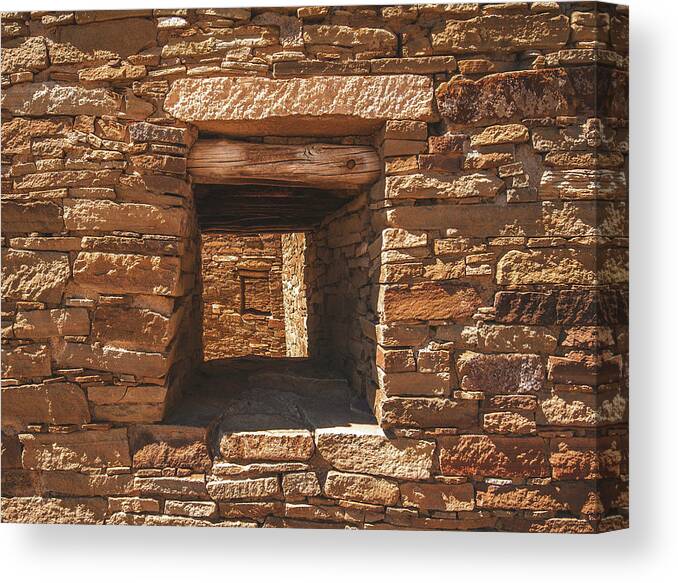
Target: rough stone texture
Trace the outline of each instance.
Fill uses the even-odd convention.
[[[164,103],[165,111],[183,121],[189,121],[203,128],[218,127],[233,133],[267,133],[271,119],[277,119],[281,130],[288,132],[308,131],[303,123],[312,118],[344,118],[350,123],[353,119],[372,124],[390,118],[428,121],[434,119],[431,81],[424,76],[359,76],[331,76],[308,79],[279,80],[236,78],[192,79],[179,80],[174,83]],[[375,95],[376,99],[364,99],[365,95]],[[386,94],[389,99],[379,99]],[[320,123],[320,133],[324,133]]]
[[[67,279],[70,275],[70,267],[67,254],[50,252],[38,252],[7,249],[2,249],[2,295],[5,300],[21,300],[54,303],[60,303]]]
[[[83,252],[78,254],[73,265],[73,278],[77,284],[86,288],[90,288],[100,293],[134,293],[158,295],[179,295],[180,275],[179,262],[176,258],[127,254],[119,254],[95,252]]]
[[[430,475],[432,465],[433,443],[421,440],[401,439],[388,439],[381,431],[368,428],[339,428],[337,429],[321,429],[316,432],[316,445],[319,453],[327,462],[340,471],[357,471],[373,475],[398,478],[425,479]]]
[[[26,12],[2,14],[2,209],[3,521],[149,525],[439,529],[590,533],[625,528],[628,515],[628,11],[612,4],[522,3],[364,7]],[[211,131],[252,143],[313,149],[316,143],[374,148],[383,164],[378,180],[358,192],[280,187],[277,175],[266,177],[266,185],[234,184],[193,185],[186,169],[192,148]],[[210,231],[225,224],[239,232]]]

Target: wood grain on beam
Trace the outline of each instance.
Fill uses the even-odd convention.
[[[331,144],[281,145],[260,144],[221,139],[199,139],[193,147],[188,158],[188,170],[195,184],[255,184],[310,187],[326,190],[355,190],[373,183],[380,177],[381,167],[379,157],[374,148],[367,146],[352,146]]]

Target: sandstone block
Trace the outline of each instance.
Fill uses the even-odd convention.
[[[195,500],[208,500],[209,496],[206,487],[205,478],[203,474],[194,474],[184,477],[135,477],[134,482],[134,488],[141,495],[162,496],[172,498]]]
[[[545,477],[549,475],[545,444],[540,437],[499,437],[480,435],[464,435],[440,439],[439,459],[441,471],[444,475],[463,476],[483,476],[505,478]]]
[[[549,425],[577,427],[594,427],[622,423],[626,418],[628,401],[618,391],[604,397],[600,395],[581,393],[554,395],[540,403],[540,408],[545,422]]]
[[[329,76],[306,79],[272,80],[264,78],[228,78],[182,79],[174,82],[165,101],[164,108],[168,113],[183,121],[192,122],[200,128],[218,127],[233,133],[247,133],[264,135],[272,130],[266,120],[276,118],[276,131],[294,134],[314,132],[327,134],[328,128],[323,126],[323,118],[345,119],[348,123],[353,118],[373,123],[386,119],[406,119],[418,121],[428,121],[433,119],[431,80],[423,76]],[[389,97],[365,100],[364,95]]]
[[[547,69],[547,70],[501,73],[485,76],[476,82],[466,79],[452,80],[438,87],[436,95],[441,114],[454,124],[460,126],[497,124],[525,119],[570,114],[575,100],[574,90],[565,71],[561,69]]]
[[[126,203],[118,203],[108,200],[66,199],[64,203],[64,221],[68,231],[130,231],[145,234],[170,235],[179,236],[186,235],[188,215],[184,209],[176,208],[162,208],[146,204]]]
[[[302,499],[308,496],[317,496],[321,493],[321,489],[316,472],[295,472],[283,475],[282,486],[285,499],[288,500]]]
[[[433,28],[431,37],[434,52],[438,54],[480,52],[517,52],[525,50],[548,49],[557,49],[566,45],[570,31],[567,16],[544,13],[532,15],[487,14],[464,20],[447,20]]]
[[[446,427],[469,428],[476,425],[477,421],[478,403],[473,400],[455,400],[440,398],[403,398],[396,397],[384,399],[381,404],[381,425],[387,426],[431,428]]]
[[[623,171],[600,169],[574,169],[570,170],[546,170],[542,175],[539,187],[539,197],[543,199],[586,200],[596,199],[605,200],[626,198],[628,194],[626,176]]]
[[[265,478],[259,478],[239,480],[222,480],[212,481],[207,483],[207,489],[211,498],[218,501],[249,499],[259,499],[264,498],[279,497],[282,493],[278,479],[275,477],[269,477]]]
[[[168,358],[162,354],[133,351],[109,346],[97,347],[81,343],[67,342],[57,348],[55,359],[61,368],[85,368],[134,375],[138,377],[145,377],[158,378],[162,377],[167,373],[168,365]]]
[[[38,377],[47,377],[51,375],[51,354],[50,347],[45,344],[29,344],[8,348],[2,348],[2,378],[31,379]]]
[[[83,390],[76,384],[63,382],[35,385],[6,386],[2,388],[2,416],[3,426],[14,426],[23,430],[28,424],[38,423],[61,424],[81,424],[90,422],[90,414]]]
[[[91,89],[78,86],[63,85],[53,82],[44,82],[40,83],[24,83],[12,86],[3,92],[2,103],[2,108],[16,115],[29,115],[33,116],[54,115],[116,115],[121,109],[122,100],[120,96],[109,90],[100,88]]]
[[[478,328],[478,336],[479,348],[485,351],[500,352],[531,352],[550,353],[554,352],[557,345],[558,339],[544,328],[520,326],[485,325]]]
[[[2,499],[2,522],[45,524],[104,524],[107,507],[105,498],[67,498],[13,497]]]
[[[161,352],[165,350],[175,334],[178,321],[177,317],[169,318],[156,312],[145,309],[136,309],[114,306],[105,306],[99,305],[95,311],[92,326],[92,339],[108,345],[131,350],[155,352]]]
[[[117,512],[136,513],[148,512],[155,513],[160,512],[160,505],[159,501],[152,498],[128,497],[110,497],[108,500],[108,512],[111,513]]]
[[[316,430],[316,444],[319,454],[337,470],[349,472],[359,472],[373,475],[406,479],[427,479],[431,473],[434,444],[428,441],[402,438],[390,439],[376,426],[355,426],[346,428],[323,428]]]
[[[183,516],[195,518],[212,518],[217,512],[217,507],[216,503],[207,501],[190,501],[168,500],[164,504],[164,513],[175,516]]]
[[[67,170],[51,172],[42,172],[33,174],[29,174],[16,179],[14,183],[15,189],[24,191],[70,187],[94,187],[112,185],[116,183],[120,175],[120,170],[115,170],[105,169],[103,170]]]
[[[496,293],[494,301],[495,314],[497,321],[509,324],[524,324],[547,325],[553,324],[556,319],[556,305],[557,295],[552,293],[503,291]]]
[[[279,430],[255,431],[223,433],[218,444],[222,457],[226,459],[264,460],[273,461],[306,461],[312,456],[314,449],[313,438],[309,430],[281,429]]]
[[[118,254],[95,252],[80,252],[76,258],[73,267],[73,274],[75,282],[83,287],[92,289],[101,293],[136,293],[175,296],[180,295],[180,264],[179,259],[174,257],[148,256],[129,254]]]
[[[3,75],[7,75],[22,71],[31,71],[36,72],[48,67],[46,43],[43,37],[29,37],[15,47],[11,47],[3,46],[1,64],[1,71]]]
[[[51,303],[60,303],[66,282],[70,275],[70,266],[67,253],[26,251],[20,250],[2,249],[2,296],[4,300],[13,300],[36,301]]]
[[[29,469],[52,470],[79,470],[83,467],[110,467],[131,466],[126,429],[113,429],[106,431],[84,431],[65,434],[20,434],[20,440],[23,446],[23,466]]]
[[[501,411],[502,412],[486,413],[483,417],[483,428],[487,433],[506,434],[532,434],[536,433],[536,423],[534,419],[534,415],[529,415],[515,412]]]
[[[303,40],[306,45],[320,44],[352,48],[356,51],[363,52],[374,52],[386,56],[395,54],[397,43],[397,37],[389,30],[374,28],[355,28],[350,26],[336,25],[305,25],[303,31]]]
[[[622,464],[623,458],[620,440],[616,437],[586,438],[572,438],[552,441],[551,452],[549,459],[555,480],[592,480],[606,478],[618,478],[622,472]]]
[[[400,489],[402,499],[402,506],[414,508],[428,512],[436,510],[449,512],[466,511],[472,511],[475,506],[473,485],[469,483],[455,484],[440,484],[410,482],[401,484]]]
[[[70,127],[70,124],[61,118],[53,118],[31,119],[17,117],[2,123],[2,149],[5,154],[26,154],[30,152],[32,138],[45,137],[53,137],[62,135],[66,129]]]
[[[334,471],[329,471],[324,486],[324,492],[327,497],[381,505],[395,505],[400,498],[398,484],[388,480],[367,475],[343,473]]]
[[[479,487],[476,494],[477,506],[484,509],[522,510],[537,511],[550,511],[554,512],[566,510],[566,505],[559,498],[559,492],[551,487],[522,487],[489,485]]]
[[[622,362],[619,356],[592,355],[583,353],[572,352],[566,357],[549,356],[548,373],[549,380],[558,383],[569,384],[600,385],[618,381],[622,372]]]
[[[382,251],[398,249],[406,249],[426,246],[427,242],[427,234],[411,232],[403,229],[393,228],[387,228],[382,231],[382,242],[381,247]]]
[[[507,253],[498,261],[497,266],[496,279],[498,284],[503,285],[565,284],[595,285],[599,280],[598,270],[594,264],[596,257],[590,253],[578,250],[566,249],[521,252],[515,249]]]
[[[64,224],[61,206],[53,202],[46,201],[26,202],[19,203],[8,201],[2,203],[2,228],[4,233],[29,233],[33,232],[48,233],[61,233],[64,229]]]
[[[191,131],[187,128],[164,126],[143,122],[138,122],[130,125],[129,130],[131,139],[136,142],[156,142],[174,144],[189,145],[194,140]]]
[[[545,374],[541,359],[538,355],[528,354],[484,354],[472,352],[464,352],[457,361],[457,367],[461,380],[461,388],[470,391],[484,391],[492,393],[515,393],[537,392],[542,388],[545,378]]]
[[[385,286],[380,286],[379,307],[382,319],[391,322],[411,320],[464,320],[470,318],[478,307],[482,304],[482,299],[474,287],[467,285],[453,284],[443,282],[439,283],[425,283],[402,286],[391,285]]]
[[[413,351],[409,349],[393,350],[385,350],[381,347],[377,347],[376,362],[378,367],[387,372],[411,372],[416,370],[416,363]]]
[[[383,373],[383,371],[379,371],[379,386],[387,396],[444,396],[449,394],[451,385],[450,373],[425,374],[416,372],[404,373]]]
[[[46,339],[51,337],[74,336],[88,336],[90,329],[88,311],[83,308],[60,308],[62,309],[19,311],[16,316],[13,327],[15,337],[30,339]]]
[[[207,437],[205,429],[197,427],[170,425],[146,425],[141,424],[130,427],[130,449],[132,454],[133,466],[137,468],[189,468],[195,471],[206,471],[210,469],[212,464],[207,443]]]
[[[49,471],[42,473],[42,487],[44,493],[72,496],[103,496],[133,494],[133,478],[131,474],[110,475],[102,474],[86,474],[73,471]]]
[[[420,174],[397,176],[387,176],[386,181],[386,197],[394,199],[403,199],[466,198],[470,197],[493,198],[503,187],[505,183],[495,175],[490,173],[475,173],[444,180],[443,178]]]
[[[475,147],[495,145],[509,143],[523,143],[529,141],[529,131],[523,124],[508,124],[506,125],[498,125],[487,127],[480,132],[471,136],[471,146]]]

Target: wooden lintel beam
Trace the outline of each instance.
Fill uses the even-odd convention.
[[[356,190],[369,185],[378,180],[381,174],[381,163],[376,150],[368,146],[353,146],[315,143],[303,145],[277,145],[252,143],[222,139],[199,139],[193,147],[188,158],[188,171],[194,183],[203,184],[257,184],[279,186],[313,187],[324,190]]]

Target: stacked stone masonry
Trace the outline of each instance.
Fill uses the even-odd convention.
[[[377,6],[2,13],[2,520],[9,522],[213,526],[474,530],[595,533],[628,526],[628,8],[599,2],[512,2]],[[263,309],[258,281],[236,282],[254,288],[252,311],[268,329],[248,332],[248,353],[256,341],[265,352],[306,356],[296,342],[306,329],[308,354],[345,376],[353,398],[368,401],[373,423],[214,433],[212,427],[171,422],[217,336],[202,343],[203,302],[211,307],[209,267],[228,240],[243,242],[245,235],[209,241],[201,232],[187,159],[196,140],[214,134],[258,144],[354,143],[376,147],[383,167],[379,180],[351,196],[305,235],[263,235],[275,248],[265,267],[287,275],[288,284],[269,284],[270,311]],[[282,256],[299,248],[305,263],[281,265]],[[297,300],[303,274],[305,302]]]

